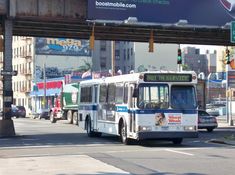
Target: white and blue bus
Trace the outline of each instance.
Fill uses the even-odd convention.
[[[121,140],[124,144],[129,144],[132,139],[140,140],[151,139],[165,139],[173,141],[174,144],[180,144],[184,138],[193,138],[198,136],[197,125],[197,105],[196,92],[197,76],[195,72],[189,71],[180,72],[166,71],[154,71],[152,72],[146,72],[129,74],[103,78],[99,79],[85,80],[80,83],[80,99],[78,123],[80,127],[87,131],[88,136],[101,136],[102,133],[112,134],[120,136]],[[179,97],[182,99],[177,99]]]

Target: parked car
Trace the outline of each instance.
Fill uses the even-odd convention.
[[[24,106],[18,106],[12,105],[11,107],[11,111],[12,117],[16,117],[17,118],[21,117],[25,118],[26,116],[26,111]]]
[[[50,118],[50,109],[39,109],[37,113],[34,115],[34,119],[36,118],[43,119],[41,118],[48,119]]]
[[[207,112],[203,110],[198,110],[198,129],[207,129],[208,132],[212,132],[214,129],[218,127],[218,125],[216,117],[211,115]]]
[[[25,119],[26,115],[26,110],[24,106],[17,106],[18,110],[18,117],[24,117]]]
[[[220,110],[222,114],[222,108],[225,108],[227,106],[225,104],[221,104],[217,103],[218,104],[206,104],[206,113],[207,111],[210,115],[215,116],[219,116],[220,114]]]

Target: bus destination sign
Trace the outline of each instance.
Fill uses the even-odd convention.
[[[192,75],[190,74],[156,74],[150,73],[148,74],[144,74],[144,81],[147,82],[191,82],[192,80]]]

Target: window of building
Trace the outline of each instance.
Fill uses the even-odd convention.
[[[120,59],[120,50],[115,50],[115,59]]]
[[[106,68],[107,64],[107,62],[106,64],[107,60],[106,57],[101,57],[100,60],[100,64],[101,68]]]
[[[125,48],[123,53],[124,55],[123,56],[125,61],[126,59],[126,50]]]
[[[30,73],[31,71],[31,63],[30,61],[28,65],[29,66],[28,69]]]
[[[16,57],[16,48],[14,48],[14,52],[13,53],[15,59]]]
[[[30,55],[31,53],[31,44],[29,44],[29,48],[28,49]]]
[[[106,43],[105,41],[101,41],[100,44],[100,50],[102,51],[106,51],[106,46],[107,48]]]

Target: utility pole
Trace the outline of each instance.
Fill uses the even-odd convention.
[[[44,78],[43,76],[44,80],[44,91],[43,104],[43,108],[46,109],[46,57],[44,62],[43,69],[43,74]]]
[[[116,75],[115,74],[115,41],[113,41],[111,42],[112,46],[112,57],[111,55],[112,59],[112,76]]]

